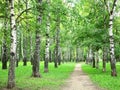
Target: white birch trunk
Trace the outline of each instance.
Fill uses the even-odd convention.
[[[42,19],[42,13],[41,9],[42,11],[41,6],[42,0],[38,0],[38,4],[39,4],[37,7],[39,14],[37,20],[39,26],[37,26],[38,28],[36,30],[36,42],[34,54],[34,59],[32,65],[33,63],[32,70],[32,76],[35,77],[40,77],[40,71],[39,73],[40,68],[39,70],[40,63],[39,65],[40,61],[40,39],[41,41],[40,36],[41,25]]]
[[[110,13],[109,22],[109,34],[110,46],[110,50],[111,64],[111,71],[112,69],[111,74],[113,76],[117,76],[116,69],[116,63],[114,49],[114,42],[113,29],[113,23],[114,15],[117,3],[117,0],[114,0],[113,7]]]
[[[14,0],[8,0],[10,1],[9,5],[10,3],[10,20],[11,34],[11,41],[10,54],[10,59],[9,68],[8,77],[8,81],[7,88],[13,88],[15,85],[15,67],[16,53],[17,42],[15,41],[17,41],[16,32],[17,32],[16,29],[15,19],[14,8]]]
[[[49,71],[48,68],[49,55],[49,51],[50,41],[49,40],[51,39],[49,39],[50,25],[50,14],[48,10],[47,20],[47,24],[46,35],[46,44],[45,53],[45,57],[44,68],[44,72],[48,72]],[[50,0],[47,0],[48,7],[48,9],[50,5],[48,4],[50,4]]]

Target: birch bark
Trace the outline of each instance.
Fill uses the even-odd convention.
[[[50,54],[49,51],[50,41],[49,40],[51,39],[49,39],[50,25],[50,16],[49,9],[48,9],[47,22],[46,36],[46,44],[45,53],[45,57],[44,68],[44,72],[48,72],[49,71],[48,68],[49,54]],[[51,6],[48,4],[50,4],[50,0],[47,0],[48,8]]]
[[[33,62],[32,71],[32,76],[35,77],[40,77],[39,66],[40,66],[39,62],[40,64],[40,27],[41,29],[40,25],[41,27],[42,17],[42,10],[41,3],[42,5],[42,0],[38,0],[38,6],[37,7],[39,14],[37,20],[38,24],[37,28],[38,27],[36,30],[36,44],[33,58],[34,58]]]
[[[8,79],[7,88],[13,88],[15,85],[15,68],[16,54],[17,40],[16,31],[17,33],[16,28],[15,18],[14,9],[14,0],[9,0],[10,10],[10,20],[11,34],[11,41],[10,54],[9,70],[8,75]]]

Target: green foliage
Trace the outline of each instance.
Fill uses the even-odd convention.
[[[110,63],[107,63],[107,68],[106,69],[107,71],[106,72],[102,72],[102,63],[100,63],[100,68],[98,69],[92,68],[91,66],[83,64],[82,66],[82,70],[87,74],[91,77],[90,78],[94,83],[95,84],[100,87],[103,88],[110,90],[119,90],[120,88],[119,84],[120,82],[120,71],[119,73],[118,71],[118,76],[116,77],[111,77],[110,72],[111,74]],[[117,70],[119,71],[120,67],[119,69],[120,63],[117,63]]]

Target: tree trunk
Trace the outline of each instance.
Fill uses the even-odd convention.
[[[60,61],[61,62],[59,58],[60,53],[59,52],[59,46],[60,40],[59,36],[60,32],[60,17],[57,16],[56,25],[56,39],[55,37],[56,42],[55,51],[55,68],[59,67],[57,66],[60,65]]]
[[[89,62],[89,52],[87,52],[86,59],[86,64],[90,63]]]
[[[41,26],[40,28],[41,25],[42,19],[42,10],[41,12],[42,8],[41,10],[42,7],[41,6],[42,0],[38,0],[38,6],[37,7],[39,14],[37,19],[38,23],[39,24],[36,24],[40,26],[36,26],[39,27],[39,28],[36,29],[36,44],[34,53],[34,57],[32,69],[32,76],[35,77],[40,77],[40,71],[39,73],[40,68],[39,70],[40,62],[40,30]]]
[[[17,40],[16,31],[17,33],[16,28],[15,18],[14,9],[14,0],[9,0],[10,8],[10,20],[11,34],[11,41],[10,54],[9,70],[8,75],[8,79],[7,88],[10,88],[8,89],[15,87],[15,66],[16,54]]]
[[[61,55],[60,46],[59,44],[58,53],[58,65],[61,65]],[[59,43],[60,45],[60,42]]]
[[[93,52],[91,48],[92,47],[89,47],[88,56],[88,63],[92,65],[93,59]]]
[[[56,48],[55,46],[54,53],[54,67],[57,68],[58,66],[58,62],[56,50]]]
[[[47,23],[46,37],[46,42],[45,55],[44,68],[44,72],[48,72],[49,71],[48,68],[49,55],[50,57],[49,52],[50,41],[49,40],[51,39],[49,39],[50,25],[50,17],[49,8],[48,10]],[[48,9],[50,5],[48,4],[50,4],[50,0],[47,0],[48,7]]]
[[[7,37],[7,31],[6,31],[7,28],[5,28],[5,30],[4,30],[4,40],[3,40],[3,48],[2,48],[2,69],[7,69],[7,61],[8,61],[7,59],[8,59],[8,56],[7,56],[7,43],[6,43],[7,38],[6,38]],[[5,26],[6,27],[6,26]]]
[[[32,65],[32,76],[35,77],[40,77],[39,67],[40,59],[40,39],[39,30],[36,30],[36,45],[34,55],[33,59],[34,57],[34,59],[32,63],[33,67]]]
[[[52,62],[52,52],[53,51],[49,50],[49,56],[50,54],[49,58],[49,62]]]
[[[0,45],[0,62],[2,59],[2,45]]]
[[[76,62],[78,62],[79,61],[78,56],[78,45],[76,48]]]
[[[2,69],[7,69],[7,60],[8,62],[7,57],[7,47],[5,41],[3,44],[3,49],[2,62]]]
[[[24,48],[23,49],[23,55],[24,53],[23,57],[24,55],[23,60],[23,66],[27,66],[27,50],[26,46],[27,48],[26,43],[27,43],[26,36],[23,38],[23,44]]]
[[[72,48],[70,46],[70,62],[72,62]]]
[[[105,46],[103,49],[103,72],[106,72],[106,66],[107,54],[107,48]]]
[[[109,33],[110,47],[110,55],[111,61],[110,59],[111,63],[111,75],[113,76],[117,76],[116,67],[116,62],[114,50],[114,42],[113,29],[113,23],[114,15],[117,3],[117,0],[114,0],[112,9],[109,14],[110,14],[109,21]]]
[[[56,29],[57,31],[56,31],[56,48],[55,48],[56,51],[55,51],[56,53],[55,63],[56,63],[56,65],[57,65],[58,62],[58,65],[60,65],[61,61],[60,61],[60,45],[59,44],[60,44],[60,17],[59,16],[57,16]],[[57,66],[56,66],[57,67]]]
[[[19,64],[19,60],[20,61],[22,56],[21,47],[22,46],[21,43],[21,31],[18,29],[20,29],[18,25],[17,29],[19,30],[18,34],[19,32],[19,37],[17,37],[18,41],[17,46],[17,51],[16,62],[16,66],[17,68]]]
[[[92,59],[93,64],[93,68],[95,68],[95,53],[93,51],[93,61]]]
[[[30,36],[30,61],[32,66],[33,60],[33,51],[32,53],[33,49],[33,45],[32,40],[32,36]],[[33,35],[31,33],[30,31],[30,35]]]
[[[23,61],[23,66],[27,66],[27,63],[29,59],[28,57],[29,53],[28,49],[29,51],[29,48],[28,47],[30,42],[29,41],[28,36],[29,32],[29,28],[28,23],[29,23],[27,19],[26,21],[26,35],[24,35],[23,44],[24,48],[23,49],[24,56]],[[28,14],[28,10],[27,12],[28,6],[28,0],[25,1],[26,7],[26,17]]]
[[[18,41],[16,49],[17,49],[16,52],[16,67],[18,67],[19,63],[20,54],[19,53],[19,44],[18,46],[19,42],[20,41]],[[17,40],[18,40],[18,39],[17,38]]]
[[[96,58],[96,67],[98,70],[99,66],[99,61],[98,50],[96,52],[96,56],[95,54]]]

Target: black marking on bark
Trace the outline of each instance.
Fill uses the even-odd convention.
[[[14,7],[11,7],[11,9],[14,9]]]
[[[12,12],[11,17],[14,16],[15,16]]]
[[[112,36],[108,36],[112,39],[114,39],[114,37]]]
[[[16,25],[15,25],[12,27],[16,29]]]
[[[111,21],[113,21],[113,19],[108,20]]]
[[[10,55],[13,56],[16,54],[14,52],[10,52]]]
[[[46,34],[47,38],[49,35],[47,32]]]
[[[114,44],[114,42],[110,42],[110,44]]]
[[[112,26],[114,24],[109,24],[109,26]]]

